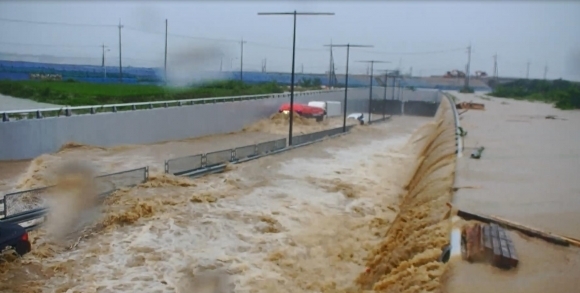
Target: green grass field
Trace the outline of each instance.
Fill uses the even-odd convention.
[[[580,109],[580,83],[560,79],[548,81],[546,80],[529,80],[521,79],[506,84],[498,85],[490,95],[490,96],[501,97],[532,101],[540,101],[554,104],[555,107],[566,110],[571,109]]]
[[[251,85],[236,81],[223,81],[210,83],[200,86],[175,88],[150,85],[118,84],[99,84],[63,81],[14,81],[0,80],[0,94],[29,99],[39,102],[72,106],[94,105],[109,104],[190,99],[244,95],[279,93],[283,92],[282,88],[274,83]]]

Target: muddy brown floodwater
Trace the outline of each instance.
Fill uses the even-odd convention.
[[[460,101],[485,103],[486,111],[469,111],[462,115],[461,125],[466,130],[464,158],[458,160],[456,187],[472,187],[458,190],[453,201],[461,209],[481,214],[494,215],[542,230],[566,236],[580,238],[580,162],[580,136],[578,132],[580,111],[561,111],[547,104],[494,98],[480,98],[476,95],[466,95],[453,93]],[[448,283],[448,293],[474,292],[550,292],[567,293],[580,292],[580,248],[556,246],[509,231],[521,262],[516,270],[502,271],[485,264],[472,264],[459,260],[452,261],[451,277]],[[479,146],[486,147],[479,161],[468,158],[472,151]],[[546,119],[551,114],[557,119]]]
[[[104,170],[122,169],[157,164],[159,168],[153,169],[149,181],[134,188],[117,191],[105,201],[101,219],[71,249],[48,242],[44,229],[31,232],[33,252],[20,259],[6,256],[0,267],[0,292],[192,292],[186,286],[216,287],[219,282],[227,282],[226,286],[238,292],[352,292],[354,281],[364,271],[368,256],[384,239],[385,234],[396,214],[408,171],[414,158],[405,147],[412,132],[431,118],[396,117],[386,123],[354,128],[350,134],[284,153],[233,166],[225,173],[194,179],[179,178],[161,174],[163,160],[176,156],[187,155],[259,142],[280,137],[275,128],[258,133],[256,128],[237,134],[210,137],[192,141],[170,142],[148,146],[106,149],[83,146],[44,156],[47,162],[82,158],[90,160]],[[30,169],[14,179],[24,186],[46,183],[41,172],[34,172]],[[194,276],[210,274],[203,284],[196,283]],[[216,271],[230,276],[221,281]],[[33,168],[51,164],[39,162]],[[329,121],[328,128],[334,128],[333,122]]]

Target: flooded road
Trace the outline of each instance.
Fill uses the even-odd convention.
[[[220,135],[216,135],[145,145],[125,145],[107,148],[79,144],[72,142],[62,147],[58,153],[43,155],[33,160],[11,161],[0,161],[0,193],[5,193],[39,187],[47,186],[51,183],[45,181],[44,171],[64,160],[71,160],[78,159],[89,160],[94,163],[101,174],[115,172],[148,166],[152,172],[162,172],[164,168],[164,161],[173,158],[199,154],[244,146],[287,137],[288,133],[288,121],[279,115],[268,118],[247,126],[240,132]],[[342,119],[333,117],[320,123],[316,122],[312,119],[305,119],[300,117],[294,122],[293,134],[298,135],[325,130],[342,126]],[[346,125],[351,125],[356,122],[350,119]]]
[[[394,117],[392,121],[368,127],[356,127],[351,134],[287,152],[231,167],[228,172],[192,180],[163,175],[153,171],[149,182],[135,188],[119,191],[107,199],[102,218],[95,229],[70,249],[50,244],[43,236],[43,231],[33,232],[34,249],[31,254],[4,264],[0,268],[0,289],[4,292],[117,292],[186,292],[182,285],[195,282],[190,275],[220,270],[229,276],[228,286],[239,292],[302,292],[323,291],[344,292],[352,287],[353,281],[365,268],[366,257],[383,239],[390,222],[396,215],[396,208],[403,190],[401,175],[412,159],[402,149],[413,131],[431,118]],[[148,160],[161,162],[168,157],[156,157],[157,150],[148,150],[147,156],[137,155],[149,148],[119,151],[70,149],[67,156],[74,154],[97,161],[103,154],[108,164],[119,163],[125,167],[145,165]],[[252,139],[249,133],[237,134],[235,146],[239,146],[242,139]],[[207,145],[216,145],[208,140]]]
[[[454,196],[454,202],[460,209],[485,215],[495,215],[527,226],[570,237],[580,238],[580,182],[577,177],[580,172],[580,136],[578,132],[580,111],[561,111],[547,104],[494,98],[482,99],[475,95],[453,93],[460,101],[485,103],[485,111],[471,110],[462,115],[461,125],[468,133],[464,140],[464,157],[458,160],[456,186],[460,188]],[[451,264],[453,275],[449,283],[449,292],[577,292],[580,287],[580,249],[573,247],[560,247],[510,231],[521,264],[515,271],[505,272],[485,264],[472,264],[459,260]],[[480,145],[486,147],[480,160],[469,159],[471,152]]]

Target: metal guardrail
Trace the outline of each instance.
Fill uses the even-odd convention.
[[[458,158],[462,157],[463,151],[463,140],[461,136],[460,124],[459,119],[459,115],[457,109],[455,105],[455,102],[449,94],[440,91],[440,94],[444,95],[448,100],[450,104],[454,118],[456,141],[456,153]]]
[[[41,119],[49,112],[57,112],[57,117],[78,115],[93,114],[104,112],[109,112],[130,111],[148,109],[174,107],[202,104],[209,104],[231,102],[249,100],[253,100],[273,98],[286,98],[290,97],[290,93],[248,95],[224,97],[204,98],[181,100],[162,101],[152,102],[127,103],[117,104],[110,104],[94,106],[77,106],[73,107],[67,106],[50,108],[1,111],[2,122],[6,122],[10,121],[11,116],[16,116],[21,118]],[[329,90],[307,91],[294,93],[295,96],[304,96],[313,95],[321,93],[334,92],[341,92],[345,89],[331,89]],[[79,112],[77,115],[75,111]]]
[[[165,160],[165,173],[173,174],[177,176],[194,172],[205,169],[210,169],[213,167],[228,163],[233,162],[279,150],[285,148],[287,143],[285,138],[252,145],[217,151],[190,156],[181,157]]]
[[[1,201],[4,205],[3,212],[4,218],[0,219],[1,222],[21,224],[29,222],[33,222],[27,225],[22,226],[29,231],[34,229],[40,225],[42,221],[36,221],[46,216],[47,208],[41,207],[39,203],[28,210],[20,211],[15,208],[17,199],[22,196],[28,194],[47,192],[54,186],[45,187],[6,194]],[[96,177],[99,195],[101,197],[105,197],[121,187],[130,187],[135,186],[146,181],[149,175],[148,167],[133,169],[114,173],[101,175]]]
[[[293,137],[293,140],[294,144],[299,145],[310,142],[319,140],[329,136],[333,136],[337,134],[342,133],[343,131],[342,127],[337,127],[339,128],[335,128],[322,131],[318,132],[310,133]],[[346,131],[348,132],[353,127],[352,125],[346,127]]]

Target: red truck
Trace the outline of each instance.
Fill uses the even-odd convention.
[[[294,112],[303,117],[308,118],[315,118],[317,122],[323,121],[324,117],[326,114],[324,109],[318,107],[314,107],[303,104],[294,103],[293,108]],[[279,113],[283,113],[288,114],[290,111],[290,103],[286,103],[281,105],[279,109]]]

